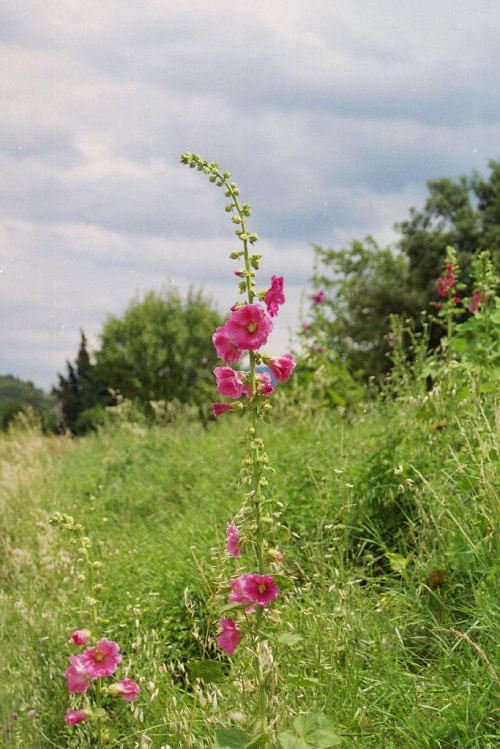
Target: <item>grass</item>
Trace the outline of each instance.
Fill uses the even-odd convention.
[[[498,403],[473,398],[452,409],[444,394],[438,406],[425,397],[368,405],[347,423],[334,410],[289,407],[265,433],[266,446],[276,471],[269,490],[281,509],[281,534],[277,537],[292,584],[275,612],[279,629],[299,636],[294,646],[280,645],[276,655],[279,667],[272,704],[278,730],[289,729],[294,715],[320,709],[335,719],[345,747],[490,749],[498,745],[500,730],[499,688],[500,660],[499,526],[500,440]],[[116,706],[123,736],[112,745],[126,747],[210,747],[214,728],[243,720],[251,695],[245,678],[248,655],[241,646],[225,683],[193,685],[185,661],[202,657],[219,658],[213,643],[220,603],[216,585],[236,574],[235,562],[222,554],[225,524],[239,507],[242,493],[237,481],[242,455],[240,419],[228,417],[206,428],[187,420],[163,429],[124,423],[79,440],[43,437],[28,424],[0,438],[0,571],[2,592],[0,596],[0,706],[3,747],[79,747],[87,745],[85,727],[66,728],[62,719],[68,703],[66,683],[61,676],[71,652],[69,633],[84,624],[76,555],[67,535],[48,526],[48,517],[55,511],[70,513],[83,524],[101,563],[107,635],[119,642],[125,657],[122,671],[142,684],[140,701]],[[444,410],[449,414],[444,429],[435,414]]]

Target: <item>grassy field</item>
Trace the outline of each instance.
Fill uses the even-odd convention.
[[[283,631],[298,635],[275,653],[277,668],[272,705],[276,727],[285,731],[297,714],[319,709],[335,719],[344,747],[493,749],[500,743],[500,541],[500,412],[493,396],[487,401],[472,395],[451,409],[448,396],[438,394],[370,404],[345,418],[335,410],[285,407],[263,436],[275,470],[269,490],[281,512],[281,532],[275,540],[284,554],[283,570],[293,579],[274,615]],[[215,646],[221,583],[237,574],[237,562],[224,556],[224,528],[240,505],[241,418],[228,416],[207,428],[186,419],[162,429],[124,421],[86,438],[45,437],[28,424],[0,437],[0,664],[0,747],[87,747],[86,726],[65,727],[62,716],[71,701],[62,675],[73,647],[68,643],[71,631],[85,625],[82,610],[85,594],[77,580],[79,569],[69,535],[48,525],[48,517],[56,511],[72,514],[93,541],[92,552],[101,562],[106,635],[120,643],[124,657],[122,672],[142,685],[138,702],[116,706],[122,733],[113,747],[212,747],[214,727],[242,722],[248,703],[247,654],[243,646],[230,662]],[[185,661],[198,658],[221,659],[228,679],[216,684],[192,683]]]

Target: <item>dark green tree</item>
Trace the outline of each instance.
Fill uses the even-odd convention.
[[[170,289],[161,293],[151,291],[143,299],[137,298],[132,301],[122,317],[109,316],[101,334],[101,349],[96,352],[97,367],[101,379],[114,389],[119,390],[123,396],[136,402],[147,410],[150,401],[171,401],[175,399],[183,403],[201,404],[206,401],[213,378],[212,371],[217,364],[216,353],[212,343],[214,329],[223,323],[219,313],[211,301],[203,296],[202,292],[191,289],[184,301],[176,289]]]
[[[90,356],[87,350],[87,339],[82,329],[80,347],[74,364],[67,362],[67,376],[59,375],[59,387],[54,389],[53,393],[59,400],[61,404],[63,417],[63,425],[74,434],[83,434],[95,427],[99,415],[105,407],[113,404],[114,400],[106,386],[105,382],[99,375],[95,366],[91,363]]]
[[[350,362],[352,369],[376,376],[387,369],[387,338],[390,314],[398,314],[413,320],[418,331],[421,311],[431,311],[433,302],[439,301],[436,290],[436,280],[445,264],[447,246],[454,246],[462,272],[463,296],[471,296],[470,268],[474,254],[483,250],[490,250],[495,265],[500,263],[500,162],[492,160],[489,164],[490,175],[485,179],[478,173],[455,180],[446,178],[428,181],[429,195],[422,211],[412,208],[408,219],[395,225],[400,237],[393,247],[380,248],[370,236],[364,242],[354,241],[349,248],[340,250],[315,248],[322,270],[315,276],[315,287],[324,286],[327,292],[325,304],[330,314],[326,324],[331,346]],[[443,331],[435,325],[431,339],[431,347],[436,347]]]

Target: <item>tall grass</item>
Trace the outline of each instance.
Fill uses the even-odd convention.
[[[272,702],[275,722],[286,729],[295,714],[319,709],[335,717],[345,747],[493,749],[500,737],[499,687],[500,596],[498,583],[500,512],[500,409],[495,395],[481,400],[470,387],[468,399],[456,403],[443,391],[367,406],[346,424],[337,411],[287,407],[264,439],[279,469],[272,487],[286,531],[284,555],[295,585],[283,595],[289,641],[282,645],[280,700]],[[78,747],[75,731],[62,725],[68,692],[61,674],[67,663],[69,634],[78,624],[82,593],[76,579],[78,570],[69,540],[47,525],[53,511],[67,512],[84,525],[102,560],[107,633],[121,641],[125,667],[141,682],[141,698],[131,706],[121,704],[121,722],[129,738],[112,744],[125,747],[210,747],[209,727],[238,722],[245,710],[245,649],[235,656],[232,677],[222,684],[197,682],[184,665],[194,657],[225,659],[212,647],[216,614],[211,608],[226,524],[239,504],[237,477],[243,448],[238,442],[238,418],[204,428],[186,420],[165,428],[120,423],[80,440],[43,437],[29,424],[0,438],[0,575],[1,740],[5,747]]]

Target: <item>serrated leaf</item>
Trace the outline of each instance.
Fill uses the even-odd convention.
[[[405,557],[399,553],[385,552],[385,556],[386,556],[389,562],[392,571],[402,574],[404,573],[408,564],[410,560],[410,557]]]
[[[248,745],[251,740],[244,732],[237,728],[230,728],[226,729],[220,729],[216,731],[215,738],[214,749],[247,749]]]
[[[204,660],[188,661],[187,666],[193,679],[200,679],[207,683],[217,683],[225,679],[224,671],[224,667],[222,663],[218,661]]]
[[[289,646],[293,646],[302,640],[301,635],[295,633],[289,632],[285,632],[276,638],[277,642]]]
[[[332,719],[321,713],[312,713],[307,715],[299,716],[295,719],[293,724],[296,731],[295,735],[290,732],[280,733],[278,737],[283,749],[329,749],[340,744],[342,740],[336,731],[336,727]]]

